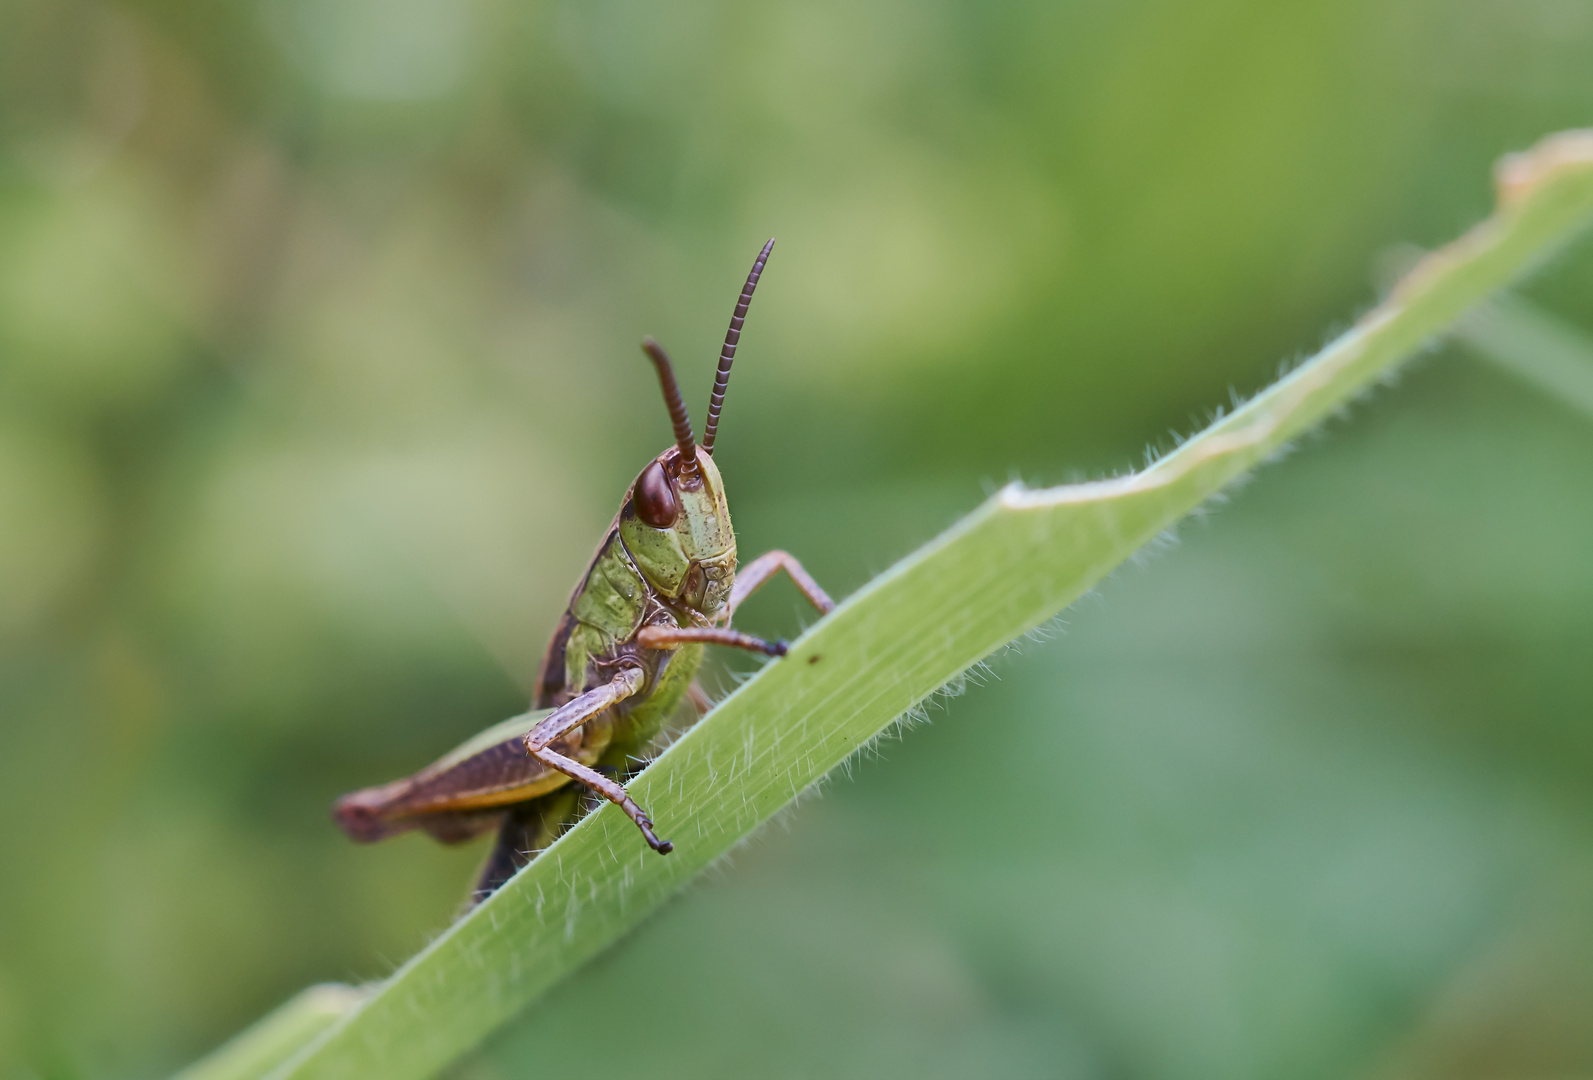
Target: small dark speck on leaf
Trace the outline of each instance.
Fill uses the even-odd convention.
[[[807,661],[809,665],[819,662],[820,658],[821,658],[819,654],[814,654],[809,657]]]

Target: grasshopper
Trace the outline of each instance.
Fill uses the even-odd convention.
[[[722,348],[701,441],[698,445],[667,354],[649,337],[642,345],[656,370],[676,440],[637,475],[557,625],[536,677],[531,711],[490,728],[409,778],[345,795],[334,806],[334,819],[355,841],[370,842],[418,828],[445,843],[459,843],[496,828],[498,838],[477,879],[476,899],[492,892],[551,843],[583,810],[582,789],[615,803],[631,818],[653,850],[667,855],[673,844],[656,836],[653,821],[619,783],[657,744],[667,722],[688,699],[701,716],[711,705],[695,681],[707,645],[728,646],[780,658],[788,645],[741,633],[728,626],[739,604],[783,569],[817,610],[827,614],[835,604],[795,558],[781,550],[770,551],[740,569],[726,497],[713,452],[724,395],[748,307],[773,245],[772,238],[759,254],[741,292]]]

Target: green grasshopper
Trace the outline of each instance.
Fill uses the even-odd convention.
[[[668,854],[673,844],[656,836],[653,822],[617,780],[656,746],[667,722],[687,699],[701,715],[711,705],[695,681],[707,644],[727,646],[779,657],[786,653],[785,641],[768,641],[729,629],[730,618],[745,599],[782,569],[821,613],[835,604],[794,558],[782,550],[765,553],[740,570],[724,488],[712,455],[726,387],[748,307],[774,241],[762,248],[739,296],[719,360],[702,440],[698,445],[667,354],[650,338],[642,346],[656,368],[676,440],[637,476],[555,630],[536,677],[532,711],[490,728],[411,777],[344,796],[334,806],[335,821],[356,841],[371,842],[419,827],[444,843],[457,843],[497,828],[497,841],[478,877],[476,898],[492,892],[546,847],[584,810],[579,786],[620,806],[656,852]]]

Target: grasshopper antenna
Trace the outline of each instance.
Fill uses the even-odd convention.
[[[720,357],[701,444],[705,452],[712,453],[719,419],[731,369],[744,322],[754,291],[775,242],[772,237],[764,246],[749,274],[734,311]]]
[[[661,346],[652,337],[646,337],[641,345],[654,364],[673,426],[676,441],[680,454],[680,477],[688,488],[701,481],[691,421],[672,369],[671,361]]]

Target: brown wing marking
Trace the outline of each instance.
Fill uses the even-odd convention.
[[[487,748],[457,762],[428,768],[409,778],[345,795],[333,808],[337,823],[355,840],[370,842],[428,824],[420,819],[488,809],[535,798],[569,783],[568,777],[528,754],[521,738],[515,737]],[[584,762],[596,761],[608,744],[613,723],[601,716],[557,742],[560,752]],[[461,840],[492,826],[491,822],[460,821]]]

